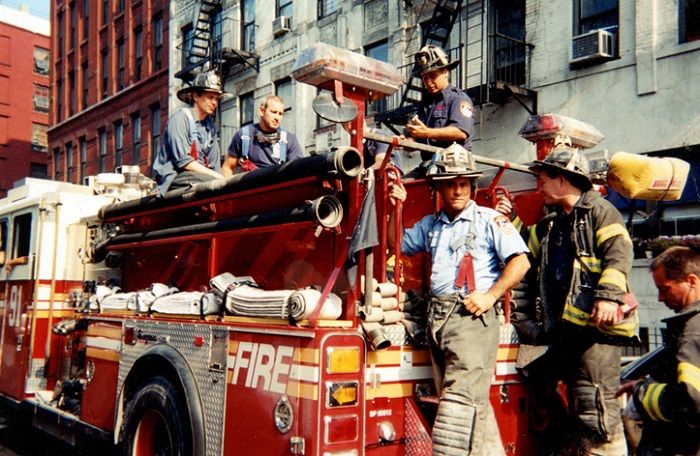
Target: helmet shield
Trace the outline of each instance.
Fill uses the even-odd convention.
[[[445,52],[439,47],[432,45],[428,45],[421,48],[414,58],[414,66],[412,72],[413,76],[418,77],[429,72],[445,68],[449,70],[454,68],[459,65],[459,59],[451,62]]]
[[[535,172],[549,169],[566,175],[572,182],[572,183],[583,190],[588,190],[593,186],[589,175],[590,171],[588,159],[577,149],[566,146],[558,146],[551,151],[544,160],[538,160],[529,168]]]
[[[426,177],[430,180],[439,180],[450,179],[461,176],[466,177],[477,177],[483,174],[477,170],[472,153],[460,145],[455,143],[450,146],[441,152],[436,154],[428,166]]]

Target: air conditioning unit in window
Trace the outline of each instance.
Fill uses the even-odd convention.
[[[602,29],[597,29],[584,34],[573,37],[572,42],[572,57],[569,64],[573,67],[577,67],[591,65],[614,59],[617,57],[616,43],[616,36],[614,32],[610,32]]]
[[[290,17],[286,16],[280,16],[275,18],[273,22],[273,35],[276,37],[280,36],[290,31],[291,25]]]

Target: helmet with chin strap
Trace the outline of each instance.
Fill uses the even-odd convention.
[[[428,166],[426,176],[430,181],[452,179],[458,177],[480,177],[483,173],[477,170],[473,156],[471,152],[458,144],[454,143],[452,145],[436,154]]]
[[[537,160],[530,168],[532,171],[537,172],[550,170],[565,175],[575,185],[585,191],[592,188],[592,182],[590,176],[589,160],[577,149],[565,144],[559,144],[553,148],[544,160]]]
[[[459,65],[459,60],[455,60],[451,62],[445,52],[440,47],[432,45],[426,45],[420,49],[414,58],[414,66],[412,70],[412,75],[418,77],[429,72],[445,68],[451,70]]]

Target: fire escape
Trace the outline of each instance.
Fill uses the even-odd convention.
[[[406,2],[408,7],[422,8],[424,17],[426,8],[432,8],[430,19],[423,23],[420,47],[431,44],[442,47],[453,58],[461,59],[461,65],[452,71],[451,82],[469,94],[478,110],[475,123],[480,124],[480,115],[485,105],[493,104],[503,105],[513,100],[519,102],[531,115],[537,112],[537,93],[529,89],[529,75],[530,57],[533,46],[525,42],[525,1],[488,0],[425,0],[421,3]],[[425,91],[420,78],[411,76],[412,57],[411,62],[403,67],[407,82],[402,93],[391,100],[390,104],[394,109],[376,114],[374,119],[397,132],[396,126],[403,125],[417,110]],[[457,46],[450,47],[450,37],[455,38],[453,30],[458,25]]]
[[[216,71],[224,81],[229,74],[237,70],[248,68],[259,70],[259,57],[256,53],[231,47],[224,47],[222,16],[222,0],[201,0],[195,3],[195,15],[190,37],[183,37],[183,44],[186,49],[182,67],[174,76],[186,82],[191,82],[198,73],[205,71]]]

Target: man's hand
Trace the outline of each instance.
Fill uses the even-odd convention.
[[[426,126],[423,122],[416,118],[410,121],[405,127],[407,132],[412,138],[419,139],[428,138],[430,134],[430,128]]]
[[[604,300],[597,300],[594,304],[594,308],[591,317],[597,327],[615,325],[619,320],[619,307],[616,302]]]
[[[626,394],[631,395],[634,391],[635,387],[640,380],[633,380],[627,382],[623,384],[616,390],[615,395],[616,398],[622,396],[620,395]]]
[[[513,207],[511,202],[506,195],[500,195],[497,200],[497,202],[494,208],[496,211],[506,216],[510,216]]]
[[[466,309],[476,317],[480,316],[494,306],[498,298],[490,293],[474,292],[465,297],[463,303]]]
[[[405,189],[398,178],[395,175],[395,178],[388,181],[389,195],[390,202],[395,205],[397,201],[404,203],[407,197],[407,193]]]

